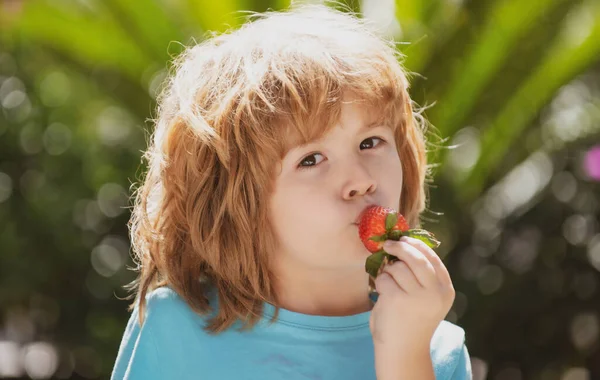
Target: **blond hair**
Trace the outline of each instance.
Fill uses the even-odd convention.
[[[214,34],[200,43],[187,48],[176,58],[159,97],[154,131],[144,158],[149,165],[141,186],[137,188],[129,228],[139,277],[127,286],[137,294],[130,310],[139,302],[139,320],[142,325],[147,292],[168,284],[200,315],[213,311],[206,296],[209,284],[216,289],[219,299],[219,312],[207,322],[206,331],[214,335],[225,330],[238,320],[244,322],[243,329],[252,328],[261,317],[264,301],[276,305],[275,321],[279,312],[268,255],[274,248],[274,233],[267,217],[267,203],[273,188],[276,165],[292,145],[310,142],[326,134],[339,119],[342,94],[355,93],[366,104],[377,110],[381,120],[393,129],[404,178],[399,210],[414,228],[420,226],[419,216],[426,206],[425,181],[428,174],[423,121],[409,97],[407,74],[398,61],[402,58],[394,43],[375,34],[366,21],[350,13],[335,10],[327,6],[300,4],[285,11],[254,14],[255,18],[237,30],[218,35]]]

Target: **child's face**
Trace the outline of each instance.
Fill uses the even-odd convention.
[[[364,263],[369,253],[358,238],[358,227],[355,223],[361,211],[370,203],[398,209],[403,179],[401,163],[396,148],[393,132],[383,124],[370,128],[365,128],[376,117],[360,104],[343,103],[339,122],[323,139],[303,147],[292,148],[283,159],[280,172],[275,181],[274,193],[270,201],[270,215],[277,237],[278,249],[274,256],[277,266],[292,267],[296,270],[310,269],[364,271]]]

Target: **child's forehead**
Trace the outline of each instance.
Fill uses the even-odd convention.
[[[295,127],[291,125],[287,125],[285,128],[286,131],[283,135],[283,139],[282,143],[284,150],[284,155],[286,155],[289,151],[307,145],[318,142],[324,138],[329,132],[330,134],[332,128],[336,126],[344,127],[345,126],[338,121],[332,125],[327,126],[323,126],[319,129],[315,129],[307,131],[299,131],[300,127]],[[385,125],[391,128],[383,117],[377,116],[373,116],[362,120],[361,129],[371,129],[381,125]]]

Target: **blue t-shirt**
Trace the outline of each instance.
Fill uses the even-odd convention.
[[[251,331],[242,332],[237,330],[241,323],[215,336],[207,334],[202,328],[207,318],[196,314],[175,291],[168,287],[161,287],[147,294],[147,305],[144,323],[140,329],[137,307],[133,310],[123,335],[112,374],[111,379],[146,380],[169,379],[227,380],[231,379],[282,380],[318,379],[325,380],[376,380],[373,345],[369,324],[370,311],[348,316],[320,316],[303,314],[280,308],[278,321],[273,324],[268,323],[275,310],[273,305],[266,302],[262,320]],[[434,334],[431,344],[431,354],[437,380],[472,380],[469,355],[465,343],[465,332],[461,327],[443,320]],[[218,306],[216,292],[209,294],[210,304]]]

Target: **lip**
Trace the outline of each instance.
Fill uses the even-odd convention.
[[[360,224],[360,221],[364,212],[369,208],[373,206],[377,206],[378,205],[373,203],[366,206],[362,209],[358,216],[353,223],[353,224],[358,225]]]

